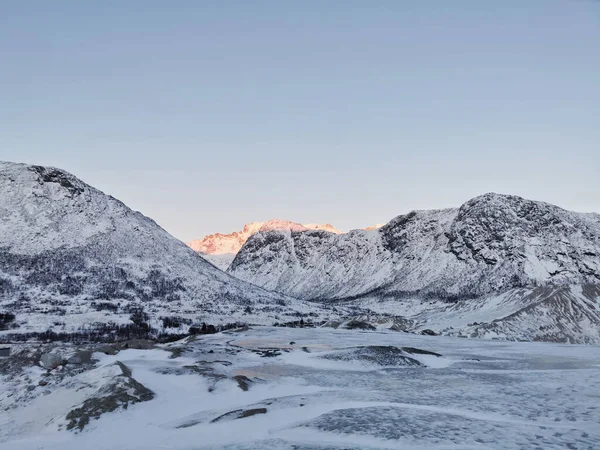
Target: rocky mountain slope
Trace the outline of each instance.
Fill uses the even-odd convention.
[[[434,320],[438,331],[455,326],[470,334],[491,336],[498,328],[505,328],[505,335],[535,339],[553,335],[559,340],[600,340],[600,293],[600,216],[567,211],[554,205],[506,195],[488,194],[469,200],[459,208],[429,211],[416,211],[398,217],[377,230],[355,230],[341,236],[317,231],[285,231],[259,232],[250,238],[230,266],[229,273],[243,280],[299,298],[340,303],[344,301],[379,312],[384,302],[388,314],[403,315],[426,329],[428,321]],[[486,325],[467,330],[467,323],[460,325],[448,315],[448,307],[455,307],[469,322],[477,322],[473,311],[507,295],[515,300],[509,310],[486,314]],[[549,287],[563,287],[560,295]],[[434,303],[421,311],[420,304]],[[537,331],[524,331],[537,326]]]
[[[322,310],[306,303],[256,287],[224,273],[202,259],[198,254],[163,230],[153,221],[64,171],[55,168],[0,162],[0,295],[0,312],[9,311],[14,314],[20,331],[54,329],[60,331],[69,331],[98,322],[128,323],[131,311],[142,306],[152,319],[175,314],[193,320],[205,321],[210,323],[240,320],[258,323],[267,323],[297,319],[299,314],[319,316]]]
[[[436,299],[403,298],[399,300],[393,294],[379,295],[369,295],[352,300],[332,303],[357,308],[353,320],[374,325],[379,328],[420,333],[432,331],[439,334],[454,336],[491,339],[580,343],[600,343],[600,284],[585,284],[518,288],[453,302]]]
[[[282,220],[270,220],[266,222],[252,222],[245,224],[242,231],[238,231],[228,234],[217,233],[205,236],[203,239],[190,241],[187,245],[194,250],[199,253],[207,260],[222,270],[226,270],[237,254],[249,237],[260,231],[264,232],[276,230],[291,230],[296,231],[321,230],[337,234],[343,233],[330,224],[303,224]]]
[[[307,299],[338,299],[363,295],[375,292],[451,299],[461,299],[519,287],[591,283],[600,282],[600,215],[575,213],[545,203],[532,201],[513,196],[486,194],[469,201],[457,209],[412,212],[396,218],[378,230],[356,230],[340,235],[315,231],[296,232],[287,230],[257,233],[250,238],[238,254],[228,272],[237,277],[270,289]]]

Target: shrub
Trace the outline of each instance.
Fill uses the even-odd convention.
[[[14,314],[9,312],[5,312],[7,313],[0,313],[0,330],[7,330],[9,327],[12,323],[14,328],[14,322],[16,318]]]

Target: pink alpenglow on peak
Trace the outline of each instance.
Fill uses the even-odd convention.
[[[202,240],[194,240],[186,244],[214,265],[223,270],[226,270],[248,238],[258,232],[289,230],[293,232],[299,232],[313,230],[319,230],[339,234],[344,233],[330,224],[301,224],[284,220],[273,219],[265,222],[252,222],[245,224],[242,231],[237,231],[227,234],[217,233],[205,236]]]

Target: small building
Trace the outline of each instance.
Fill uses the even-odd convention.
[[[10,347],[0,347],[0,357],[6,357],[10,356]]]

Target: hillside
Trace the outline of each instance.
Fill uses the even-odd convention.
[[[16,314],[19,331],[44,331],[49,328],[58,331],[70,331],[99,322],[129,323],[130,312],[143,308],[156,323],[160,317],[176,315],[195,322],[221,323],[241,320],[253,323],[269,323],[296,319],[300,314],[316,316],[321,313],[320,309],[280,294],[271,293],[226,274],[205,261],[194,251],[170,235],[150,219],[60,169],[11,163],[0,163],[0,309]]]

